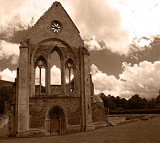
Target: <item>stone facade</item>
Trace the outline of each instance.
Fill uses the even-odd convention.
[[[64,9],[59,2],[54,2],[53,4],[44,14],[30,30],[24,38],[24,40],[20,46],[20,60],[17,78],[17,85],[15,119],[15,131],[18,136],[26,136],[32,134],[61,134],[70,132],[91,130],[95,128],[94,122],[101,122],[106,123],[104,112],[103,103],[100,105],[94,101],[94,85],[93,85],[90,73],[90,53],[84,48],[84,44],[77,28]],[[61,85],[51,85],[51,54],[56,51],[60,57],[61,79]],[[40,70],[40,84],[35,86],[35,70],[37,66]],[[41,70],[42,66],[45,70],[45,87],[41,87]],[[69,72],[69,83],[66,83],[66,68]],[[70,74],[72,68],[74,77],[71,81]]]
[[[52,107],[57,106],[61,107],[63,110],[65,115],[66,123],[67,126],[78,125],[80,125],[81,121],[81,103],[80,98],[73,97],[73,98],[68,97],[64,97],[60,98],[58,97],[56,98],[38,98],[40,99],[34,98],[30,99],[30,128],[34,128],[45,129],[45,122],[47,114]]]

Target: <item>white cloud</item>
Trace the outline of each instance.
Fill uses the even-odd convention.
[[[81,33],[82,37],[87,37],[94,38],[99,41],[99,40],[103,40],[107,46],[102,48],[109,48],[113,51],[123,53],[127,51],[125,49],[128,44],[128,31],[121,28],[121,21],[119,13],[116,9],[110,8],[110,7],[107,2],[108,1],[103,0],[100,2],[97,0],[91,0],[86,2],[85,0],[79,1],[67,0],[69,1],[61,0],[60,1],[63,6],[69,14],[77,26]],[[54,1],[52,0],[39,0],[38,2],[35,0],[24,0],[20,1],[16,0],[14,1],[8,0],[7,2],[3,0],[0,0],[3,5],[0,10],[1,13],[0,18],[0,33],[6,33],[7,31],[8,36],[12,35],[13,31],[24,29],[27,29],[29,25],[30,26],[34,25],[34,24],[45,11],[51,6]]]
[[[152,41],[152,37],[156,35],[159,35],[160,31],[160,20],[156,18],[159,16],[156,14],[160,13],[160,1],[154,0],[146,0],[144,5],[144,0],[119,0],[113,1],[114,0],[109,0],[104,5],[103,1],[99,4],[97,5],[103,10],[97,10],[96,8],[97,15],[91,16],[88,18],[88,22],[83,22],[87,24],[82,24],[84,28],[85,33],[87,33],[93,37],[99,42],[99,38],[105,41],[106,46],[99,48],[98,44],[94,50],[98,50],[102,48],[106,48],[111,50],[112,52],[116,52],[116,53],[128,55],[129,53],[133,51],[133,49],[131,51],[130,48],[132,48],[129,44],[137,44],[135,45],[139,47],[135,49],[138,50],[144,50],[144,46],[148,46]],[[91,20],[93,18],[93,22],[91,23],[97,23],[95,21],[98,19],[100,24],[97,24],[97,26],[91,27],[93,26],[89,23]],[[99,15],[104,20],[100,20],[95,16]],[[105,17],[108,14],[111,18],[111,20]],[[97,4],[95,1],[90,7],[91,7]],[[91,50],[93,50],[93,48],[92,44],[90,44]],[[147,39],[142,39],[142,37],[147,37]],[[117,19],[117,25],[113,24],[115,23]],[[115,14],[117,11],[117,15]],[[89,11],[88,14],[86,15],[89,15]],[[103,4],[103,6],[100,5]],[[103,11],[103,13],[100,12]],[[106,14],[105,12],[106,9]],[[81,29],[81,24],[80,27]],[[103,27],[105,26],[106,28]]]
[[[111,6],[118,9],[120,13],[121,18],[123,27],[129,29],[129,38],[131,43],[134,37],[141,37],[145,36],[146,37],[159,34],[160,30],[159,24],[160,26],[160,20],[158,19],[157,18],[158,15],[157,15],[160,11],[160,1],[158,0],[145,0],[145,4],[144,5],[144,0],[119,0],[115,1],[109,0],[108,1],[110,5]]]
[[[160,13],[160,5],[159,1],[155,0],[146,0],[144,5],[144,0],[119,0],[115,1],[111,0],[91,0],[87,1],[83,0],[79,1],[67,0],[69,1],[62,0],[58,0],[66,10],[77,26],[80,31],[83,38],[87,37],[88,39],[92,38],[91,42],[88,40],[84,42],[89,46],[91,50],[109,49],[114,52],[127,55],[129,51],[131,53],[129,44],[132,43],[134,38],[137,37],[139,38],[144,36],[149,38],[160,33],[160,21],[157,17],[157,14]],[[12,35],[13,31],[22,29],[26,29],[30,26],[33,26],[34,24],[39,18],[52,4],[56,0],[39,0],[38,2],[35,0],[18,0],[10,1],[0,0],[1,5],[0,14],[0,33],[8,33],[8,35]],[[150,40],[141,40],[138,42],[137,40],[136,42],[139,47],[150,44]],[[103,40],[106,46],[100,46],[98,41]]]
[[[135,64],[132,67],[131,64],[123,63],[123,65],[124,71],[119,75],[120,79],[118,79],[114,76],[112,75],[108,75],[99,71],[97,67],[94,65],[91,66],[92,79],[94,84],[95,84],[95,91],[96,93],[103,92],[108,95],[109,94],[116,96],[120,96],[122,97],[129,98],[133,95],[135,94],[139,94],[142,97],[150,98],[154,98],[158,96],[158,92],[160,89],[160,61],[157,61],[153,63],[146,61],[140,62],[139,65]]]
[[[2,40],[0,40],[0,59],[2,59],[6,58],[7,59],[11,57],[11,63],[13,64],[17,64],[17,61],[19,57],[19,44],[12,43]]]
[[[0,79],[3,80],[10,81],[14,82],[16,77],[16,72],[18,71],[15,70],[11,71],[11,70],[7,68],[5,69],[4,70],[0,72]]]
[[[57,65],[54,65],[51,69],[51,85],[61,85],[61,70],[60,69],[55,66]]]
[[[160,71],[160,61],[157,61],[153,63],[146,61],[142,61],[144,62],[139,63],[139,65],[135,64],[132,66],[128,64],[124,67],[124,71],[121,75],[120,73],[120,78],[122,78],[127,82],[123,82],[123,87],[127,89],[128,91],[132,91],[132,92],[140,94],[141,96],[148,97],[156,97],[160,88],[160,75],[159,77]]]
[[[121,81],[116,78],[115,76],[111,75],[107,75],[106,73],[102,73],[102,71],[101,71],[93,64],[92,63],[91,68],[92,80],[94,84],[95,92],[96,94],[100,92],[103,92],[108,95],[109,94],[116,96],[119,96],[119,92],[121,91],[122,87]]]
[[[90,41],[91,49],[98,50],[99,50],[99,46],[94,42],[97,41],[102,40],[104,41],[106,46],[105,46],[101,48],[106,48],[111,50],[111,51],[120,53],[121,54],[126,54],[126,49],[128,46],[128,30],[121,27],[121,20],[120,15],[118,10],[110,7],[106,0],[102,0],[100,1],[96,0],[88,1],[82,0],[84,1],[77,1],[70,5],[72,9],[71,13],[71,17],[72,16],[75,23],[78,27],[81,33],[82,37],[84,37],[84,39],[89,38],[87,37],[94,39]],[[71,2],[71,0],[70,0],[70,4]]]
[[[87,40],[84,41],[85,47],[86,47],[90,50],[101,50],[104,48],[102,47],[101,46],[98,42],[97,40],[96,42],[96,40],[92,38],[93,39]]]
[[[4,1],[6,0],[0,0],[0,1],[3,6],[1,6],[0,13],[1,11],[0,22],[1,20],[0,25],[5,28],[6,26],[7,28],[10,24],[14,29],[21,28],[19,27],[24,28],[26,29],[28,26],[32,26],[45,11],[51,5],[53,1],[51,0],[47,0],[45,1],[41,0],[35,1],[37,0],[20,0],[22,1],[17,0],[11,1],[13,0]]]
[[[150,46],[148,45],[154,40],[150,39],[138,39],[140,40],[135,40],[136,45],[141,48],[138,49],[142,49],[143,51],[142,47],[146,46]]]

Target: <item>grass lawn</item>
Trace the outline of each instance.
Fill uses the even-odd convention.
[[[160,115],[156,116],[158,117],[155,117],[150,120],[141,120],[134,122],[117,126],[111,126],[98,129],[97,129],[93,131],[76,133],[72,134],[68,134],[60,136],[39,137],[25,138],[0,138],[0,143],[160,143]]]

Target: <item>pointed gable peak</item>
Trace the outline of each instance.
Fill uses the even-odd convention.
[[[60,4],[62,6],[60,2],[56,1],[54,2],[53,3],[51,7],[55,7],[54,6],[58,7]]]
[[[76,26],[73,22],[69,15],[68,15],[66,11],[62,6],[60,2],[55,1],[52,5],[39,19],[36,24],[32,27],[27,35],[26,35],[25,39],[30,39],[31,44],[37,44],[41,41],[43,41],[47,39],[51,39],[56,38],[66,42],[67,43],[75,47],[77,46],[74,44],[72,45],[73,42],[70,41],[78,41],[80,47],[84,45],[83,42],[82,38],[80,36],[79,31]]]
[[[64,8],[61,4],[60,2],[56,1],[54,2],[53,3],[51,7],[51,9],[54,8],[58,7],[56,8],[60,7],[59,6],[64,10],[68,17],[71,21],[79,33],[80,33],[78,29],[68,14]]]

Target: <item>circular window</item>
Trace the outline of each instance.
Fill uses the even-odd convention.
[[[51,28],[54,33],[59,33],[60,32],[62,28],[62,25],[59,21],[55,20],[52,22]]]

